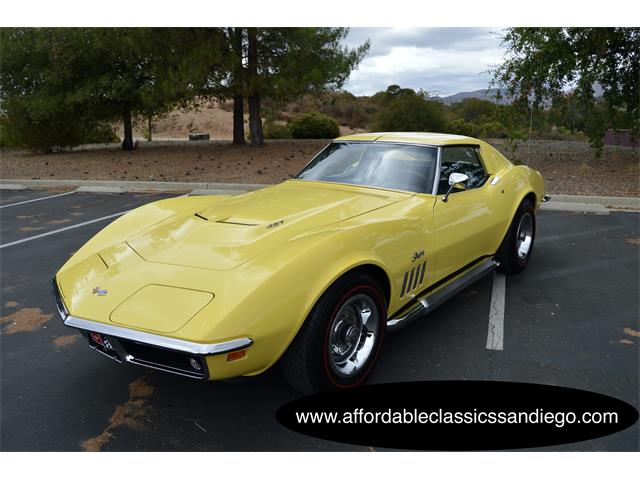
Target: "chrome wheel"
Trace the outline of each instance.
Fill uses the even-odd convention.
[[[518,258],[523,261],[528,255],[531,249],[531,246],[533,242],[533,218],[531,214],[527,212],[521,217],[518,227],[516,237]]]
[[[329,342],[328,346],[329,352],[329,362],[333,371],[339,375],[347,377],[356,375],[372,354],[378,333],[380,319],[377,305],[372,298],[364,294],[357,294],[346,301],[336,315],[330,328]]]

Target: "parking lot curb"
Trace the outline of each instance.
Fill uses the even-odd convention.
[[[0,180],[0,189],[13,190],[19,190],[29,188],[83,188],[83,192],[89,191],[83,187],[96,187],[112,189],[118,189],[122,192],[148,191],[167,192],[189,192],[194,190],[201,191],[208,191],[208,194],[212,194],[231,191],[241,193],[262,188],[269,185],[263,184],[212,183],[198,182],[165,182],[143,181],[113,181],[91,180],[21,180],[13,180],[9,183],[5,180]]]
[[[123,187],[119,186],[82,186],[76,189],[77,193],[90,193],[117,194],[122,193],[125,191]]]
[[[23,184],[18,184],[0,183],[0,190],[23,190],[27,188]]]
[[[197,182],[171,182],[137,181],[75,180],[71,179],[51,180],[53,179],[37,180],[23,179],[0,180],[0,190],[22,190],[30,188],[77,188],[80,193],[115,193],[147,191],[152,192],[189,192],[194,195],[206,195],[227,194],[236,195],[266,187],[266,184],[217,183]],[[600,215],[608,215],[610,211],[640,211],[640,197],[616,197],[551,194],[551,200],[543,204],[540,210],[547,211],[585,213]]]
[[[578,203],[556,202],[550,201],[541,205],[540,210],[543,211],[558,212],[581,213],[597,215],[609,215],[610,213],[609,209],[598,203]]]
[[[213,189],[195,189],[190,192],[190,195],[197,195],[195,196],[204,195],[237,195],[248,192],[247,190],[235,189],[217,189],[211,188]]]
[[[640,197],[621,197],[599,196],[560,195],[551,194],[551,202],[558,203],[581,204],[598,204],[611,209],[633,209],[640,210]]]

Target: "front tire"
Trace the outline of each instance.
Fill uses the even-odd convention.
[[[497,253],[496,258],[500,263],[498,270],[506,274],[516,274],[521,272],[527,266],[533,251],[536,228],[535,210],[530,200],[524,199],[520,205]]]
[[[281,368],[285,377],[292,387],[304,394],[308,394],[338,388],[348,388],[356,386],[363,382],[373,367],[380,350],[386,325],[386,300],[379,285],[371,276],[356,272],[347,274],[336,281],[319,299],[281,360]]]

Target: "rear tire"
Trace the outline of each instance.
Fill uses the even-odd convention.
[[[304,394],[309,394],[339,388],[348,388],[356,386],[363,382],[373,367],[380,350],[386,325],[386,300],[379,285],[371,276],[361,273],[356,272],[347,274],[336,281],[319,299],[281,360],[280,365],[285,377],[293,388]]]
[[[498,270],[506,274],[516,274],[521,272],[527,266],[532,254],[534,245],[536,226],[535,211],[530,200],[525,199],[520,205],[497,253],[496,258],[500,263]]]

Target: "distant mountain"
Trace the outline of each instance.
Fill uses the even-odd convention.
[[[460,92],[449,96],[441,97],[434,97],[438,100],[447,105],[457,103],[469,98],[474,98],[491,101],[500,104],[508,104],[512,103],[512,98],[506,94],[506,90],[502,89],[482,89],[469,92]],[[496,96],[500,93],[502,98],[496,100]]]
[[[507,94],[507,90],[494,88],[495,89],[481,89],[469,92],[461,92],[448,96],[441,97],[437,96],[433,97],[434,99],[442,102],[447,105],[457,103],[469,98],[474,98],[491,101],[503,105],[513,103],[514,98]],[[602,98],[604,90],[600,84],[594,83],[593,88],[594,96],[597,98]],[[550,99],[545,99],[542,103],[543,105],[548,107],[551,103]],[[501,96],[500,100],[495,99],[499,92]],[[574,90],[566,90],[567,94],[568,93]]]

